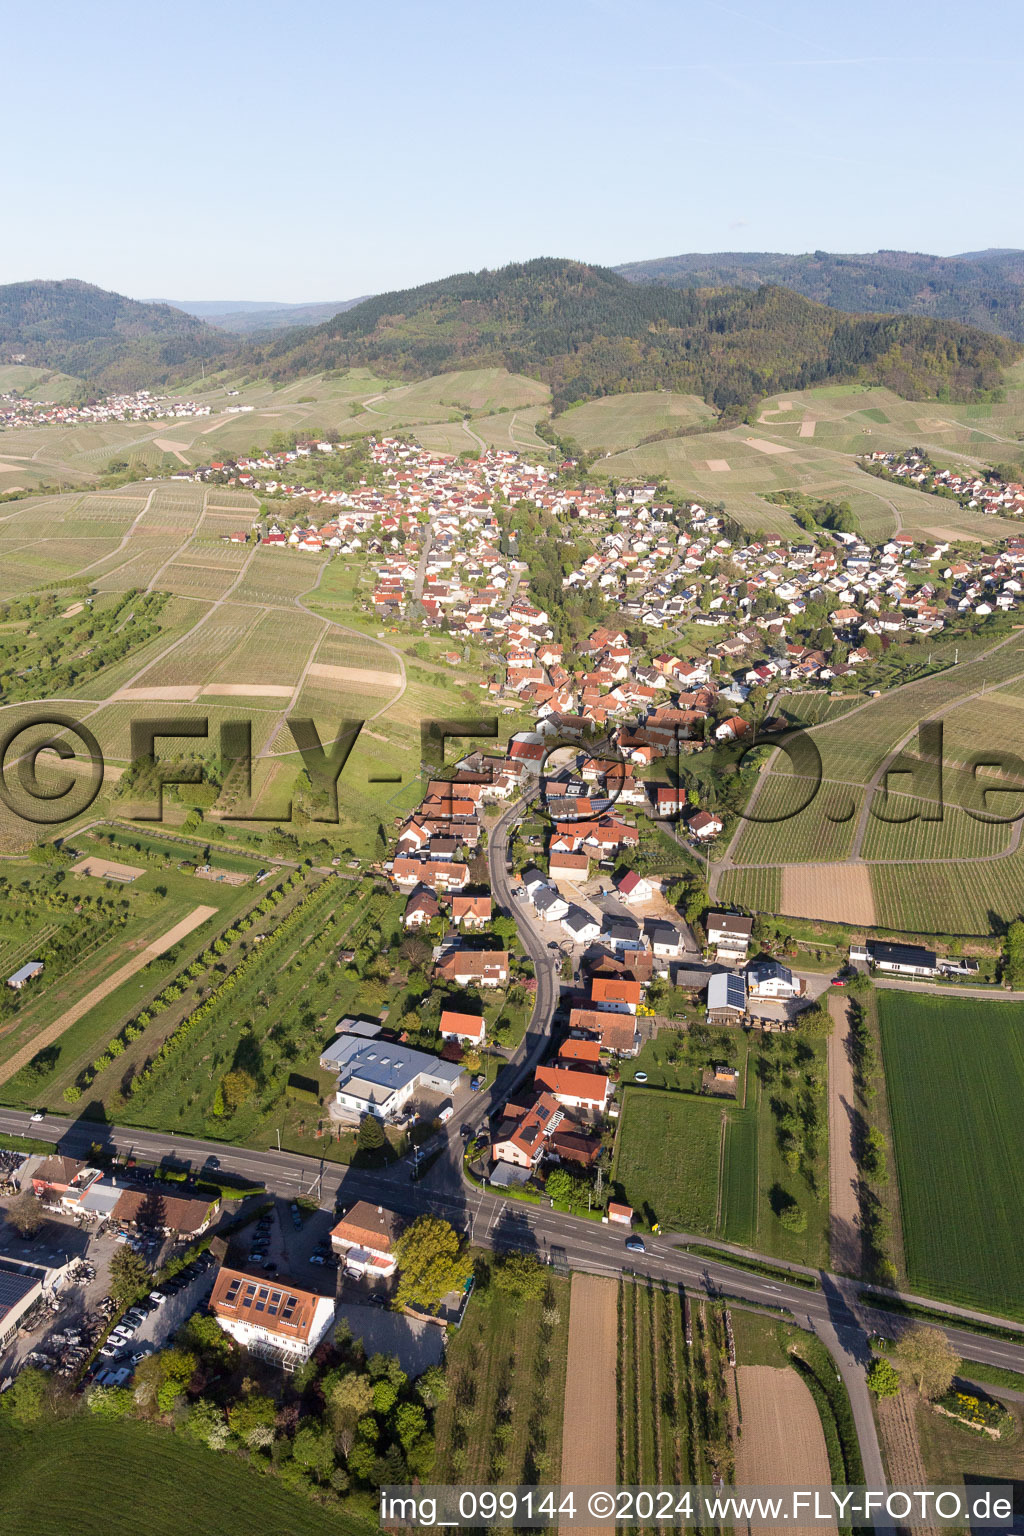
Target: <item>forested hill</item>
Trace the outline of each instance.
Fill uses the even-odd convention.
[[[21,358],[30,365],[49,367],[83,378],[99,390],[112,391],[152,387],[197,369],[200,362],[218,359],[231,351],[233,341],[192,316],[165,304],[142,303],[78,280],[50,281],[39,280],[0,286],[0,364]]]
[[[412,289],[379,295],[313,329],[292,333],[248,350],[249,369],[285,378],[316,370],[369,366],[382,373],[413,378],[468,366],[498,365],[548,381],[558,406],[603,394],[668,387],[698,394],[722,408],[744,406],[764,394],[830,380],[862,378],[884,384],[909,398],[965,398],[999,383],[1002,367],[1022,350],[1005,339],[951,323],[921,318],[844,315],[781,287],[705,289],[633,283],[613,271],[564,260],[540,259],[494,271],[461,274]]]
[[[734,285],[753,287],[768,283],[787,287],[807,297],[844,311],[901,313],[951,319],[1024,342],[1024,250],[993,250],[948,257],[888,250],[862,254],[833,254],[818,250],[810,254],[750,253],[687,254],[627,264],[614,269],[632,281],[682,287]]]

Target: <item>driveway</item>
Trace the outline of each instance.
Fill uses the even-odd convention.
[[[169,1295],[165,1301],[148,1314],[138,1331],[133,1342],[135,1348],[149,1346],[155,1350],[164,1348],[178,1330],[198,1308],[204,1305],[212,1291],[217,1267],[212,1261],[189,1284],[176,1294]]]

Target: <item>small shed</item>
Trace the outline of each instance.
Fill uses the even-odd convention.
[[[37,960],[30,960],[23,965],[8,978],[7,985],[15,990],[21,990],[28,982],[42,974],[44,967],[44,962]]]

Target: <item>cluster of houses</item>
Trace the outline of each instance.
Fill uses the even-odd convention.
[[[491,1129],[489,1182],[501,1188],[526,1182],[544,1166],[571,1165],[587,1170],[596,1165],[602,1149],[601,1129],[610,1109],[614,1091],[609,1062],[637,1055],[641,1042],[638,1017],[653,970],[649,952],[627,951],[620,960],[610,951],[597,955],[588,969],[587,992],[570,1011],[568,1034],[559,1042],[551,1059],[535,1068],[532,1081],[505,1102]]]
[[[15,392],[0,393],[0,427],[35,425],[46,426],[55,425],[70,426],[111,422],[203,417],[211,415],[211,405],[185,399],[155,395],[145,389],[128,394],[117,394],[84,404],[76,405],[25,399]]]
[[[33,1161],[25,1171],[25,1180],[45,1205],[97,1225],[105,1222],[116,1228],[154,1230],[175,1238],[196,1238],[206,1230],[219,1210],[219,1198],[169,1193],[161,1186],[135,1187],[118,1174],[107,1174],[83,1160],[54,1154]]]
[[[466,463],[390,436],[367,441],[382,483],[331,491],[302,484],[301,461],[349,447],[313,439],[246,459],[217,461],[189,473],[330,509],[330,521],[308,526],[279,520],[260,533],[267,546],[315,552],[368,553],[376,557],[373,603],[381,618],[415,615],[427,626],[503,645],[506,674],[484,683],[490,694],[533,705],[540,720],[550,713],[596,720],[668,706],[684,715],[708,710],[687,696],[710,691],[713,699],[739,708],[753,689],[828,687],[872,660],[872,635],[884,647],[901,637],[936,634],[960,614],[985,614],[1017,603],[1024,551],[1011,545],[997,556],[951,554],[946,540],[919,541],[902,532],[874,546],[853,533],[835,532],[794,540],[768,536],[744,542],[726,534],[726,520],[695,502],[681,512],[659,498],[656,486],[572,487],[551,467],[528,464],[516,451],[490,449]],[[563,578],[564,587],[597,593],[614,603],[624,622],[658,631],[683,625],[708,628],[708,644],[700,656],[624,652],[622,642],[596,646],[585,669],[567,669],[547,615],[528,600],[514,542],[503,544],[495,510],[495,500],[527,503],[593,530],[593,547],[582,563]],[[937,482],[976,493],[986,507],[1011,510],[1022,489],[935,471]],[[826,648],[804,644],[805,616],[811,603],[824,610],[832,639]],[[910,476],[916,460],[876,454],[880,467]],[[738,716],[717,713],[715,730],[736,733]],[[936,589],[952,581],[953,597]]]
[[[1005,482],[991,472],[983,476],[950,469],[939,470],[918,447],[903,451],[874,451],[866,461],[879,468],[889,477],[907,482],[924,491],[952,494],[962,505],[986,514],[1019,517],[1024,516],[1024,485],[1020,482]]]

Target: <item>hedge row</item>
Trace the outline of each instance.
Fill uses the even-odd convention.
[[[865,1479],[857,1431],[847,1389],[838,1375],[830,1353],[818,1338],[800,1340],[799,1353],[794,1350],[790,1357],[811,1391],[818,1405],[829,1450],[830,1467],[835,1481],[850,1484],[863,1484]],[[835,1453],[830,1438],[829,1424],[839,1444]],[[834,1454],[839,1457],[834,1465]]]

